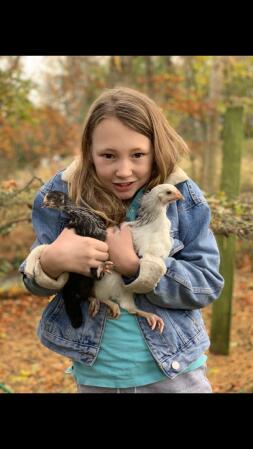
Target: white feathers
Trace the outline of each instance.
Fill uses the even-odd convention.
[[[141,226],[137,226],[131,225],[131,227],[133,238],[135,250],[138,255],[142,257],[146,254],[154,255],[158,257],[165,258],[169,253],[171,248],[171,244],[170,231],[171,225],[169,221],[165,215],[161,213],[155,220],[149,223],[145,224]]]
[[[140,206],[138,219],[130,223],[129,224],[132,230],[134,245],[137,254],[142,257],[147,254],[165,259],[169,255],[172,244],[170,234],[171,224],[166,214],[167,206],[178,199],[184,198],[175,186],[168,184],[162,184],[157,186],[143,196]]]

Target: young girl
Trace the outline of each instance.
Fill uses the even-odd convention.
[[[206,352],[210,342],[199,310],[218,298],[223,287],[223,280],[219,272],[219,253],[215,239],[210,227],[210,209],[200,189],[177,164],[181,155],[187,153],[187,146],[183,140],[168,123],[158,106],[145,95],[129,88],[116,88],[104,92],[92,105],[88,113],[84,127],[81,154],[66,170],[60,171],[42,187],[35,197],[33,212],[33,225],[37,237],[32,250],[20,267],[27,290],[38,296],[56,295],[43,312],[38,329],[39,338],[46,347],[73,360],[72,372],[77,384],[77,391],[87,393],[132,393],[208,393],[212,391],[206,376]],[[67,281],[70,271],[89,276],[91,267],[97,267],[108,260],[112,262],[126,285],[136,291],[135,300],[137,307],[160,316],[164,322],[163,333],[151,329],[145,318],[132,315],[122,309],[118,320],[108,319],[106,304],[101,304],[99,312],[92,318],[88,313],[88,301],[82,301],[83,325],[75,330],[71,325],[64,306],[61,290]],[[170,205],[167,214],[171,222],[172,249],[166,260],[166,274],[161,273],[161,267],[153,262],[147,271],[153,274],[145,279],[145,269],[140,270],[142,260],[134,250],[131,232],[127,226],[119,227],[121,222],[134,220],[138,215],[138,205],[142,194],[160,183],[174,184],[183,195],[185,201],[177,201]],[[106,242],[76,235],[73,229],[63,229],[66,222],[63,212],[41,207],[45,194],[53,190],[68,192],[72,199],[81,206],[84,200],[96,211],[102,212],[108,223]],[[145,295],[140,291],[144,278],[145,282]]]

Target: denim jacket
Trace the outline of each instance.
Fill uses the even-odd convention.
[[[167,213],[171,223],[172,249],[165,262],[166,271],[146,294],[139,293],[134,295],[137,308],[159,315],[164,320],[165,326],[162,334],[151,329],[144,317],[137,317],[138,323],[148,347],[160,367],[169,378],[173,378],[208,349],[210,343],[201,314],[200,309],[206,306],[219,297],[224,284],[223,278],[219,273],[220,258],[216,241],[210,227],[210,210],[200,188],[178,167],[166,181],[176,185],[184,197],[184,201],[178,201],[170,205]],[[107,308],[104,303],[95,317],[88,316],[88,301],[82,302],[83,324],[77,330],[72,327],[66,313],[60,289],[47,287],[31,274],[31,267],[27,275],[28,256],[19,269],[23,276],[25,285],[31,293],[40,296],[48,296],[56,294],[43,312],[38,328],[38,335],[42,344],[52,350],[73,360],[91,365],[95,362],[100,346],[106,320]],[[55,240],[65,226],[66,218],[63,212],[41,207],[45,193],[54,190],[68,191],[67,177],[63,178],[65,172],[60,171],[43,186],[35,197],[32,216],[36,239],[32,247],[37,249],[40,245],[49,244]],[[137,282],[138,278],[123,278],[126,287]]]

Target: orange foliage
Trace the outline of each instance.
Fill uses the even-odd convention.
[[[12,189],[17,188],[17,184],[15,180],[11,179],[10,180],[2,181],[1,186],[2,189],[7,191],[14,190]]]
[[[62,155],[66,155],[72,152],[73,148],[77,146],[79,142],[79,130],[77,126],[69,124],[62,114],[49,106],[39,109],[34,109],[31,121],[19,121],[14,127],[8,123],[4,123],[0,130],[0,151],[6,159],[13,159],[17,157],[26,160],[36,159],[41,156],[45,157],[56,153]]]

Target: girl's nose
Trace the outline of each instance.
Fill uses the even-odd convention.
[[[118,165],[115,172],[115,175],[122,178],[126,178],[130,176],[132,173],[132,171],[131,162],[127,161],[120,161]]]

